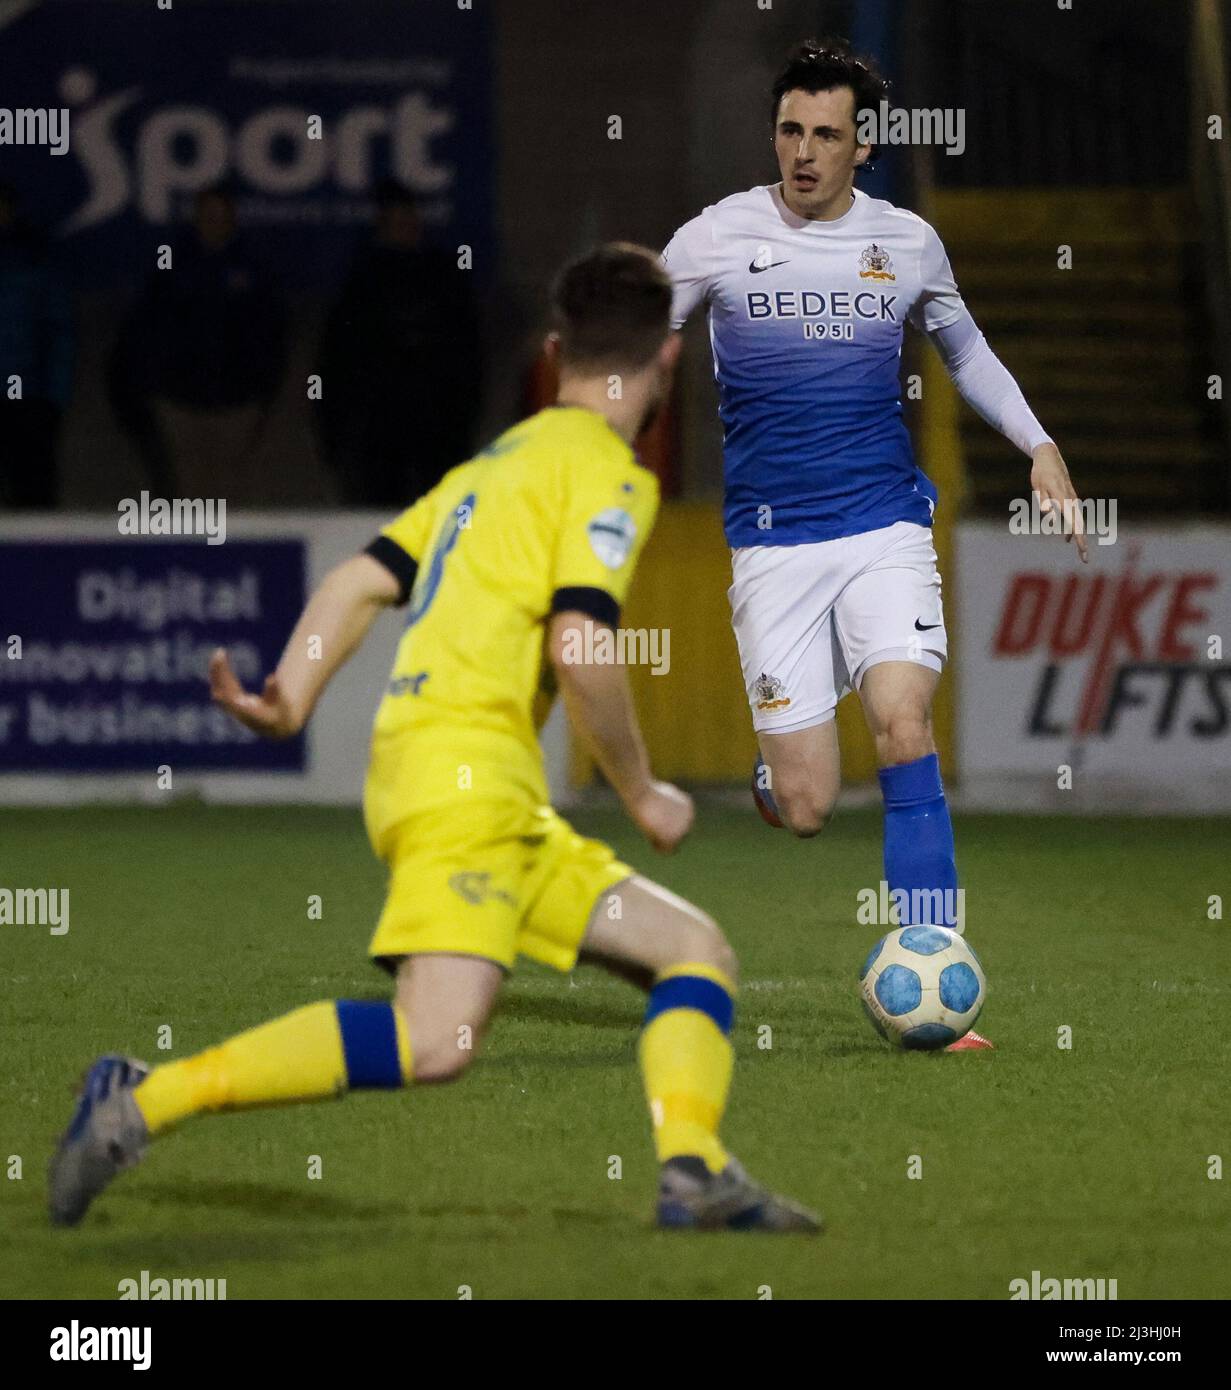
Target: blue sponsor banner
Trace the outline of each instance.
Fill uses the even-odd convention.
[[[185,220],[197,190],[228,180],[236,193],[239,225],[256,251],[291,286],[318,288],[340,279],[372,214],[372,190],[392,176],[415,191],[429,239],[443,246],[473,245],[477,275],[492,265],[492,196],[495,184],[487,3],[463,9],[453,0],[224,0],[159,9],[152,0],[59,0],[22,9],[0,28],[0,98],[7,108],[68,112],[68,151],[57,156],[48,145],[0,144],[0,175],[16,183],[29,216],[65,242],[73,272],[88,285],[147,276],[155,267],[155,251]]]
[[[225,646],[242,683],[257,690],[275,666],[305,602],[306,556],[302,540],[230,540],[219,546],[173,541],[31,541],[0,544],[0,592],[5,598],[0,643],[0,772],[152,772],[163,763],[178,771],[305,770],[304,737],[272,743],[249,732],[210,702],[207,663],[214,648]],[[13,636],[20,638],[20,656],[14,656]]]

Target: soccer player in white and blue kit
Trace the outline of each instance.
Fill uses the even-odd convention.
[[[878,107],[888,87],[874,66],[839,40],[804,43],[790,58],[772,89],[773,137],[782,182],[729,196],[678,229],[663,255],[674,285],[673,324],[678,328],[702,304],[706,305],[724,428],[725,530],[733,555],[732,618],[762,758],[753,784],[763,815],[804,838],[820,832],[831,813],[841,784],[835,706],[846,692],[857,691],[876,746],[884,805],[884,860],[886,884],[913,902],[940,904],[951,927],[957,886],[953,833],[930,724],[930,707],[948,649],[931,527],[937,491],[915,464],[899,398],[899,362],[906,321],[932,340],[963,399],[1032,459],[1030,482],[1045,508],[1072,509],[1077,499],[1062,457],[964,307],[940,238],[920,217],[853,188],[854,175],[875,152],[857,136],[858,112]],[[991,1046],[972,1032],[956,1046]]]

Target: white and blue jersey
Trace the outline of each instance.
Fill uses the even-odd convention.
[[[777,185],[757,187],[721,200],[678,230],[663,255],[674,286],[673,325],[679,328],[699,303],[706,303],[724,428],[725,530],[731,547],[796,545],[853,536],[907,521],[929,527],[937,490],[915,464],[900,402],[899,365],[905,322],[930,334],[966,314],[943,247],[935,231],[917,215],[855,190],[850,211],[833,221],[806,221],[788,210]]]

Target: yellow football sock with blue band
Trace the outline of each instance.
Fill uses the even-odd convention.
[[[412,1078],[412,1058],[408,1033],[402,1015],[392,1004],[341,1000],[313,1003],[243,1033],[187,1059],[159,1066],[134,1090],[134,1098],[152,1134],[157,1135],[187,1117],[201,1113],[234,1110],[338,1097],[353,1089],[400,1087]]]
[[[658,975],[650,994],[639,1045],[639,1058],[653,1124],[656,1152],[660,1163],[681,1156],[699,1156],[713,1173],[721,1170],[730,1158],[717,1137],[731,1082],[733,1051],[729,1038],[734,1012],[734,984],[718,969],[697,962],[675,966]]]

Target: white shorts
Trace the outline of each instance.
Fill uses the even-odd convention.
[[[733,581],[728,596],[755,730],[786,733],[832,719],[841,696],[859,687],[866,669],[886,661],[910,661],[941,671],[947,650],[939,577],[930,528],[901,521],[885,528],[837,540],[788,546],[745,547],[732,550]]]

